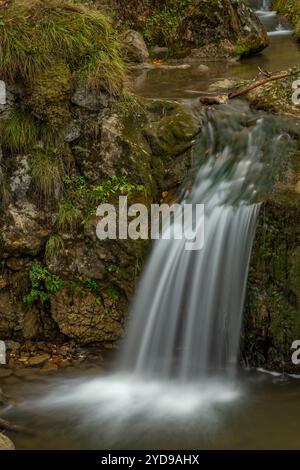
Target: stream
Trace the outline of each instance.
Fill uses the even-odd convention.
[[[57,375],[1,379],[0,385],[4,392],[19,402],[18,406],[8,406],[1,417],[33,430],[33,435],[11,434],[17,449],[263,449],[300,449],[299,429],[300,415],[300,380],[277,373],[238,369],[234,374],[210,375],[211,363],[193,364],[189,359],[198,355],[202,357],[212,356],[206,344],[200,350],[194,333],[199,325],[191,322],[188,340],[191,356],[182,355],[171,364],[175,347],[163,348],[164,332],[170,323],[170,319],[163,321],[159,306],[164,305],[164,312],[171,311],[165,292],[173,293],[168,280],[171,275],[181,304],[187,302],[183,292],[180,298],[180,283],[171,264],[167,273],[165,290],[157,300],[158,307],[151,310],[158,331],[154,332],[144,307],[144,296],[138,297],[134,309],[145,312],[141,317],[142,327],[139,323],[133,324],[129,338],[130,347],[124,350],[126,367],[120,368],[118,357],[108,361],[107,373],[75,371]],[[258,12],[270,35],[271,46],[261,54],[238,62],[200,62],[173,64],[169,67],[159,66],[135,71],[134,91],[146,97],[176,99],[193,106],[199,97],[210,92],[209,87],[215,82],[227,79],[243,80],[257,75],[257,66],[272,72],[286,69],[300,62],[300,47],[291,39],[291,25],[268,9],[268,2],[263,2]],[[229,205],[226,221],[220,217],[213,203],[210,209],[213,216],[212,232],[221,226],[230,233],[233,227],[244,236],[250,226],[253,233],[259,206],[252,195],[261,189],[260,179],[253,170],[248,172],[249,162],[255,162],[258,174],[261,173],[260,145],[266,135],[278,145],[275,135],[266,134],[259,118],[242,146],[234,149],[241,158],[240,164],[230,170],[238,185],[234,194],[226,184],[228,174],[204,166],[200,168],[200,175],[209,174],[224,178],[212,185],[214,192],[222,196],[222,204]],[[236,316],[227,323],[234,323],[234,328],[228,328],[228,337],[235,346],[226,359],[232,365],[237,356],[240,317],[243,303],[243,281],[247,273],[247,261],[240,272],[235,265],[231,266],[226,257],[218,267],[227,262],[228,276],[235,276],[238,304],[229,308]],[[196,197],[206,201],[207,189],[197,179],[190,198]],[[157,292],[155,281],[157,274],[154,268],[147,279],[148,297],[153,298],[151,288]],[[157,258],[162,260],[161,267],[157,262],[158,272],[163,272],[163,257],[171,258],[162,245],[157,251]],[[233,106],[233,112],[249,113],[248,105],[238,100]],[[241,253],[250,256],[252,236],[239,247]],[[215,316],[215,324],[219,321],[214,305],[209,304],[209,314]],[[242,177],[247,179],[247,187],[238,186]],[[208,65],[209,71],[199,72],[199,65]],[[213,367],[224,368],[224,364],[214,360]],[[199,322],[204,324],[208,313],[207,308]],[[222,288],[217,301],[226,295],[226,288]],[[210,345],[215,340],[208,324]],[[194,309],[199,301],[195,286]],[[224,344],[217,356],[221,356],[228,345]],[[229,244],[224,248],[232,254],[233,247]],[[204,275],[201,283],[205,293],[206,283]],[[160,380],[160,374],[169,376],[168,380]],[[157,358],[153,351],[160,354],[166,361]],[[211,122],[208,116],[207,129],[209,134]],[[141,331],[146,324],[148,337]],[[216,278],[214,288],[222,281]],[[173,370],[179,370],[180,381]],[[211,243],[224,243],[212,238]],[[228,148],[223,150],[225,162]],[[190,259],[192,273],[197,276]],[[178,339],[174,326],[174,341]],[[199,254],[198,266],[203,262]],[[245,221],[239,225],[237,219]]]

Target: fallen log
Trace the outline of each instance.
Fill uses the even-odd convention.
[[[226,103],[230,100],[241,96],[246,94],[251,91],[270,82],[279,80],[300,74],[299,70],[293,72],[289,71],[284,72],[274,75],[264,72],[264,78],[256,81],[234,92],[227,95],[221,95],[213,97],[206,97],[200,98],[200,102],[205,105],[210,105],[217,104],[217,105]]]

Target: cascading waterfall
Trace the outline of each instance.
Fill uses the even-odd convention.
[[[123,366],[139,375],[150,375],[154,377],[179,377],[185,379],[197,379],[215,370],[233,370],[237,358],[248,268],[259,205],[253,202],[257,194],[255,179],[262,172],[261,151],[256,142],[264,123],[260,120],[247,133],[239,135],[239,140],[226,143],[220,141],[225,123],[212,117],[207,121],[201,137],[206,141],[205,158],[197,172],[192,188],[183,196],[182,204],[204,204],[205,210],[204,232],[205,236],[203,249],[196,251],[186,251],[186,240],[160,240],[156,242],[138,291],[132,310],[129,331],[123,356]],[[232,130],[232,139],[238,130],[234,126]],[[195,152],[196,156],[202,150],[199,146]]]

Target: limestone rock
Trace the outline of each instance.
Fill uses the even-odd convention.
[[[28,365],[33,367],[37,366],[41,366],[43,364],[50,358],[49,354],[42,354],[40,355],[36,355],[28,359]]]
[[[124,35],[123,41],[129,60],[137,63],[141,63],[146,62],[149,58],[149,53],[145,42],[142,35],[138,32],[133,30],[127,30]]]
[[[97,243],[92,250],[87,246],[85,242],[80,241],[76,242],[72,241],[73,242],[66,242],[64,248],[54,255],[47,262],[48,267],[51,272],[58,272],[66,277],[79,278],[83,277],[100,280],[104,279],[105,270],[102,261],[103,252]]]
[[[71,99],[72,103],[80,107],[87,109],[91,111],[98,111],[109,106],[111,100],[110,96],[106,93],[102,92],[94,93],[87,90],[81,83],[75,91]]]
[[[106,308],[100,299],[97,300],[92,293],[87,292],[83,295],[70,287],[65,289],[51,298],[51,302],[52,316],[57,323],[61,332],[71,338],[81,343],[86,344],[98,341],[114,341],[120,338],[123,334],[122,317],[121,311]]]
[[[13,443],[8,437],[3,434],[0,433],[0,450],[8,451],[11,450],[15,450],[15,447]]]
[[[14,168],[11,173],[10,182],[10,188],[11,192],[16,200],[21,200],[21,201],[25,199],[27,194],[30,187],[31,179],[28,157],[24,155],[14,157]]]
[[[0,237],[2,245],[2,257],[5,253],[14,254],[25,254],[36,255],[44,245],[46,238],[51,232],[51,228],[48,227],[46,220],[46,215],[39,211],[35,205],[25,200],[20,205],[9,204],[6,210],[6,215],[1,229],[1,233]]]

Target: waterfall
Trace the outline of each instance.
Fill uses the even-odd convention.
[[[121,436],[123,445],[127,435],[130,443],[138,441],[142,433],[161,426],[172,429],[174,416],[177,429],[179,421],[201,419],[206,428],[216,422],[219,406],[238,401],[243,391],[235,372],[237,368],[245,292],[249,262],[260,204],[275,178],[290,148],[290,137],[281,131],[282,123],[276,118],[262,114],[253,114],[246,103],[238,101],[207,112],[203,117],[203,128],[193,152],[193,166],[184,184],[178,203],[204,204],[204,244],[202,250],[186,251],[186,240],[156,240],[132,305],[125,343],[121,349],[115,371],[86,381],[77,380],[58,388],[34,406],[69,409],[73,418],[75,409],[80,423],[90,429],[101,430],[101,445],[111,446],[112,439],[118,445]],[[170,226],[178,222],[175,214]],[[194,221],[198,231],[203,228]]]
[[[132,307],[131,320],[123,356],[123,367],[139,375],[168,378],[197,379],[206,375],[211,371],[221,370],[232,371],[237,361],[241,323],[249,261],[259,207],[254,201],[257,194],[255,180],[262,169],[261,150],[257,144],[257,137],[262,131],[264,121],[259,121],[246,133],[241,132],[238,141],[233,137],[238,131],[236,127],[226,126],[227,137],[232,138],[232,142],[220,142],[224,133],[224,114],[221,119],[214,116],[208,118],[204,126],[201,139],[206,141],[205,148],[198,146],[195,151],[195,159],[198,166],[191,189],[185,192],[181,203],[204,204],[205,209],[204,228],[205,236],[203,249],[196,251],[186,251],[185,240],[159,240],[155,244]]]

